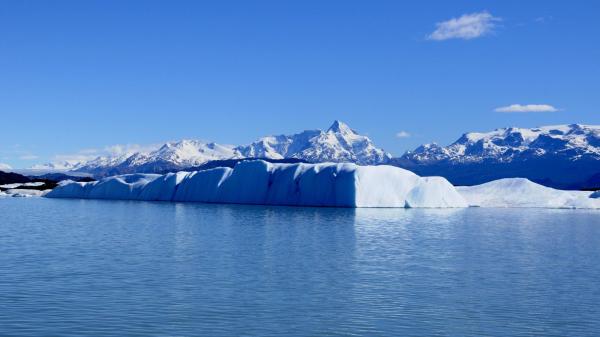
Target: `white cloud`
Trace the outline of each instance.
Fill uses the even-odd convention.
[[[434,40],[438,41],[450,39],[463,39],[467,40],[483,36],[492,32],[496,25],[495,22],[501,21],[501,19],[493,16],[488,11],[483,11],[477,13],[465,14],[458,18],[453,18],[449,20],[437,23],[436,24],[436,30],[426,37],[430,40]]]
[[[66,163],[75,164],[81,162],[88,161],[96,158],[104,153],[100,150],[92,148],[89,148],[80,150],[75,153],[63,154],[57,154],[52,157],[52,163],[58,163],[62,164]]]
[[[104,148],[103,153],[116,156],[121,155],[128,155],[132,154],[136,152],[149,152],[157,149],[161,145],[155,144],[146,145],[134,144],[117,144],[109,146]]]
[[[102,149],[88,148],[80,150],[75,153],[54,155],[52,158],[52,163],[67,163],[74,164],[89,161],[101,156],[112,157],[112,156],[131,155],[137,152],[149,152],[156,149],[161,145],[153,144],[149,145],[131,144],[116,144],[114,145],[107,146]]]
[[[10,170],[13,168],[9,165],[4,163],[0,163],[0,170]]]
[[[399,138],[408,138],[412,135],[408,132],[406,131],[398,131],[400,132],[396,133],[396,137]]]
[[[545,23],[553,20],[553,17],[551,16],[541,16],[543,17],[538,17],[534,19],[535,22],[540,23]]]
[[[518,104],[512,104],[512,105],[500,107],[493,110],[497,112],[510,113],[519,113],[540,112],[555,112],[560,110],[551,105],[545,104],[528,104],[524,105]]]
[[[83,149],[79,151],[78,152],[82,154],[90,154],[88,155],[98,154],[100,151],[98,149],[92,148],[86,148],[88,149]]]
[[[38,159],[38,156],[31,154],[24,154],[26,155],[21,155],[19,158],[19,159],[24,160],[33,160]]]
[[[79,153],[75,153],[77,154],[59,154],[54,156],[53,158],[53,162],[64,163],[69,163],[74,164],[80,162],[91,160],[99,156],[97,155],[85,154]]]

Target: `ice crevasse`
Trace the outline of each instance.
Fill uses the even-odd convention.
[[[225,167],[193,172],[179,172],[162,175],[150,174],[133,174],[110,177],[94,182],[65,182],[47,194],[46,197],[57,198],[75,198],[196,202],[307,206],[356,207],[426,207],[431,208],[468,207],[467,200],[443,177],[421,177],[407,170],[391,166],[360,166],[348,163],[299,164],[276,164],[258,160],[239,162],[233,169]]]

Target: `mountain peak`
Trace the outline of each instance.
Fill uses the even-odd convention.
[[[291,158],[301,159],[310,162],[353,162],[361,165],[378,164],[387,162],[391,156],[382,150],[376,147],[368,137],[360,135],[346,124],[336,119],[326,131],[316,130],[310,130],[291,135],[283,135],[275,137],[264,137],[247,146],[241,146],[237,148],[243,157],[263,157],[272,159]]]
[[[446,147],[431,147],[426,145],[418,147],[415,151],[409,152],[402,157],[418,163],[435,161],[439,162],[462,163],[486,161],[503,163],[536,159],[543,157],[562,157],[574,159],[588,158],[596,160],[600,159],[600,143],[597,130],[600,129],[598,126],[588,126],[576,124],[560,125],[543,126],[529,129],[514,127],[501,128],[488,132],[472,132],[463,134],[458,140]]]
[[[332,125],[331,125],[327,131],[327,132],[342,133],[356,133],[345,123],[339,120],[335,120]]]
[[[233,146],[191,139],[184,139],[177,141],[171,141],[151,150],[124,154],[118,157],[110,156],[84,162],[68,169],[91,173],[99,176],[120,173],[151,173],[182,169],[198,166],[206,162],[214,160],[246,158],[258,158],[277,159],[292,158],[310,162],[351,162],[363,165],[371,165],[389,162],[391,155],[376,147],[368,137],[359,134],[341,121],[335,120],[327,131],[319,130],[306,130],[296,134],[263,137],[248,145]]]
[[[529,128],[512,127],[500,128],[486,132],[472,132],[463,134],[458,140],[447,146],[437,146],[423,145],[412,151],[407,151],[402,157],[392,160],[396,165],[413,170],[417,174],[443,176],[456,185],[467,185],[480,184],[491,180],[512,177],[522,177],[556,188],[579,189],[598,189],[600,182],[598,172],[600,161],[600,126],[577,124],[552,125]]]

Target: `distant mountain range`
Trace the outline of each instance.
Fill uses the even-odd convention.
[[[508,177],[524,177],[536,182],[552,187],[572,189],[600,189],[600,126],[572,124],[549,126],[528,129],[524,128],[503,128],[485,133],[467,133],[448,146],[440,146],[434,143],[423,145],[413,151],[409,151],[399,158],[394,158],[390,164],[409,169],[420,175],[442,175],[456,185],[471,185]]]
[[[20,174],[9,172],[0,171],[0,185],[18,183],[26,183],[32,181],[29,178]]]
[[[136,152],[132,154],[116,156],[101,156],[89,161],[75,163],[71,162],[45,164],[33,167],[37,169],[56,170],[64,170],[90,173],[96,176],[105,176],[137,172],[144,173],[159,173],[186,169],[192,167],[198,167],[211,161],[250,158],[261,158],[274,160],[285,159],[296,159],[307,162],[352,162],[362,165],[375,165],[387,162],[391,159],[391,155],[374,146],[373,142],[366,136],[361,135],[343,122],[335,121],[326,131],[318,130],[310,130],[291,135],[280,135],[263,137],[248,145],[234,146],[194,140],[184,140],[166,143],[156,150],[148,152]]]
[[[262,158],[270,160],[282,160],[289,159],[307,162],[352,162],[362,165],[389,164],[409,169],[420,175],[442,175],[456,185],[471,185],[507,177],[523,177],[551,187],[574,189],[600,189],[600,126],[581,125],[577,124],[549,126],[528,129],[524,128],[504,128],[485,133],[467,133],[448,146],[441,146],[434,143],[423,145],[396,158],[374,145],[368,137],[360,134],[342,122],[336,121],[326,130],[309,130],[291,135],[280,135],[263,137],[248,145],[236,146],[189,140],[167,143],[153,151],[116,156],[99,157],[87,162],[52,164],[37,168],[60,168],[75,172],[88,172],[98,177],[136,172],[149,173],[159,173],[196,168],[207,168],[219,164],[231,164],[245,158]]]

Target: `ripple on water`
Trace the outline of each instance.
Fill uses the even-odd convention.
[[[0,335],[122,336],[259,335],[287,336],[326,335],[413,335],[594,336],[600,329],[600,263],[600,220],[599,211],[524,209],[463,209],[457,210],[304,208],[53,199],[1,199],[0,210]]]

